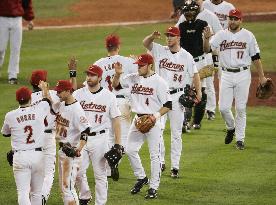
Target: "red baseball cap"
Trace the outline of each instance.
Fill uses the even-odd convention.
[[[84,72],[88,74],[97,75],[98,77],[102,77],[103,70],[98,66],[96,65],[90,65],[86,71]]]
[[[29,88],[25,87],[20,87],[16,92],[16,100],[19,101],[26,101],[31,99],[31,96],[32,92]]]
[[[174,27],[172,26],[168,28],[167,29],[165,33],[164,32],[165,35],[169,34],[175,36],[180,36],[180,31],[178,27]]]
[[[45,70],[36,70],[32,71],[32,74],[30,79],[30,83],[33,85],[38,86],[40,81],[46,81],[47,79],[47,71]]]
[[[72,83],[68,80],[59,80],[57,83],[55,88],[53,89],[56,90],[58,92],[68,91],[69,90],[71,91],[73,88]]]
[[[232,9],[231,11],[230,9],[229,16],[230,17],[235,17],[239,19],[242,19],[242,12],[240,10],[236,9]]]
[[[106,48],[111,47],[118,47],[116,46],[120,45],[121,41],[120,43],[120,37],[116,35],[110,34],[112,35],[108,35],[105,40],[105,42]]]
[[[144,66],[148,64],[153,64],[153,57],[149,54],[142,54],[137,58],[136,62],[133,63],[136,64],[137,64],[141,66]]]

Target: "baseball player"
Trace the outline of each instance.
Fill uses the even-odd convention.
[[[106,204],[107,200],[108,181],[107,180],[107,167],[106,160],[103,155],[108,151],[108,147],[109,131],[112,123],[113,132],[115,137],[115,145],[118,146],[121,144],[120,133],[120,116],[121,114],[117,104],[116,95],[101,86],[100,82],[102,79],[103,70],[97,65],[90,65],[86,72],[87,76],[86,78],[87,86],[79,89],[74,92],[73,95],[80,103],[93,130],[92,137],[88,138],[87,144],[83,150],[88,154],[88,159],[83,160],[80,170],[77,177],[77,183],[80,193],[80,204],[83,205],[88,204],[91,197],[91,193],[87,182],[86,171],[89,165],[89,159],[91,160],[93,168],[95,180],[95,205],[102,205]]]
[[[202,5],[203,8],[208,9],[208,10],[213,12],[218,18],[220,22],[223,29],[227,29],[228,27],[228,21],[227,16],[228,18],[229,11],[235,8],[232,4],[226,1],[222,0],[205,0]]]
[[[161,168],[161,161],[160,159],[161,155],[160,151],[161,135],[161,126],[158,120],[161,116],[168,112],[171,108],[172,104],[167,83],[157,74],[152,70],[153,62],[152,56],[148,54],[141,54],[135,63],[138,64],[138,73],[130,74],[121,79],[120,77],[123,71],[121,63],[115,63],[115,73],[113,80],[113,87],[117,89],[121,87],[127,87],[131,89],[131,105],[132,111],[136,113],[135,119],[133,121],[130,128],[126,149],[127,156],[128,156],[135,175],[137,177],[137,181],[131,190],[131,194],[137,194],[145,184],[149,184],[149,180],[146,175],[138,153],[145,140],[147,140],[150,154],[151,166],[151,174],[150,185],[146,195],[145,196],[146,199],[152,199],[157,197],[157,191],[160,182]],[[139,117],[146,114],[152,114],[154,119],[157,120],[155,125],[148,133],[143,133],[138,130],[135,125],[135,120]]]
[[[28,21],[29,29],[33,29],[33,24],[32,20],[34,19],[34,15],[32,7],[32,0],[1,0],[0,3],[0,62],[0,72],[3,65],[5,53],[9,40],[10,42],[10,57],[8,69],[8,80],[9,84],[17,84],[17,76],[19,72],[19,66],[20,52],[22,40],[22,18]]]
[[[80,168],[81,160],[80,153],[85,144],[86,144],[87,138],[91,134],[90,129],[90,125],[80,104],[72,95],[72,89],[73,87],[71,82],[67,80],[59,80],[55,88],[55,89],[60,100],[60,103],[53,105],[53,108],[56,113],[56,137],[59,141],[60,150],[58,152],[59,174],[59,178],[60,186],[62,191],[63,199],[65,205],[79,205],[79,200],[75,188],[75,183],[78,169]],[[77,157],[69,157],[64,151],[64,145],[69,144],[74,148],[76,148]],[[46,83],[41,83],[42,91],[44,95],[50,98],[47,88]]]
[[[171,178],[177,178],[179,170],[179,165],[182,149],[182,125],[184,118],[184,112],[183,108],[178,101],[180,96],[184,91],[184,87],[188,84],[190,85],[194,83],[197,93],[199,101],[201,100],[201,96],[200,81],[197,69],[194,61],[192,55],[182,48],[180,46],[180,30],[176,27],[170,27],[165,31],[167,46],[163,46],[154,42],[157,39],[161,36],[160,32],[156,31],[144,38],[143,43],[144,47],[148,49],[152,54],[154,59],[155,65],[155,69],[156,73],[160,75],[169,85],[170,93],[172,100],[172,110],[168,111],[168,116],[170,120],[171,136]]]
[[[213,33],[217,33],[219,31],[223,29],[217,16],[212,12],[202,6],[203,2],[203,0],[194,0],[199,7],[200,7],[200,11],[195,19],[199,19],[207,22]],[[207,102],[206,107],[207,119],[211,120],[215,119],[216,100],[214,84],[213,82],[214,80],[214,76],[206,78],[206,89],[205,89],[207,96]],[[215,53],[214,52],[213,57],[210,53],[205,55],[205,59],[208,66],[209,65],[213,64],[216,66],[218,65],[217,58],[217,54]],[[177,27],[180,23],[185,21],[185,16],[182,14],[177,23],[176,25]]]
[[[251,80],[250,66],[252,61],[256,68],[259,76],[260,83],[263,84],[268,80],[264,76],[262,65],[260,58],[260,50],[254,35],[249,31],[244,28],[241,28],[242,20],[242,15],[241,11],[237,9],[233,9],[229,13],[228,29],[220,31],[211,38],[210,43],[212,49],[218,49],[219,53],[219,60],[221,64],[222,70],[219,95],[219,109],[226,124],[227,132],[225,139],[225,144],[228,144],[232,142],[234,135],[236,135],[236,148],[240,150],[244,150],[244,145],[246,121],[246,108]],[[233,99],[235,99],[236,116],[234,120],[231,110]],[[204,34],[206,39],[210,38],[211,34],[209,30],[206,30]],[[208,49],[209,44],[206,40],[206,46]]]
[[[19,104],[19,108],[11,111],[6,114],[1,132],[6,137],[11,137],[11,145],[14,152],[13,163],[13,169],[18,195],[18,205],[41,205],[42,203],[41,191],[44,177],[44,169],[43,156],[42,148],[44,144],[43,140],[45,127],[44,120],[49,112],[50,110],[49,101],[44,99],[39,103],[31,107],[31,91],[26,87],[21,87],[16,92],[16,99]]]
[[[203,41],[206,40],[202,37],[204,29],[208,26],[207,22],[196,18],[200,10],[199,6],[196,2],[192,1],[186,1],[183,7],[182,11],[186,19],[185,21],[179,24],[180,36],[180,45],[193,56],[196,66],[198,70],[202,69],[203,67],[207,65],[205,58],[205,55],[203,47]],[[193,125],[194,129],[201,129],[201,122],[204,116],[207,98],[205,91],[206,85],[206,79],[202,79],[201,84],[202,98],[200,102],[195,105],[194,110]],[[188,122],[185,118],[183,127],[187,126]],[[190,112],[186,112],[186,115]]]
[[[121,42],[119,36],[111,34],[107,36],[105,40],[105,46],[108,52],[107,57],[102,58],[96,61],[94,64],[100,66],[98,67],[103,68],[102,81],[100,82],[102,87],[107,89],[114,93],[116,97],[121,114],[122,114],[120,118],[121,124],[121,141],[123,146],[126,147],[127,137],[128,132],[131,122],[131,113],[129,97],[130,93],[129,94],[129,89],[124,88],[124,89],[117,90],[113,88],[111,80],[115,73],[114,66],[115,63],[119,62],[122,64],[124,72],[122,77],[128,74],[137,72],[137,65],[132,63],[136,62],[132,58],[119,55],[120,47]],[[114,143],[114,136],[111,135],[110,142],[111,147]]]
[[[44,166],[45,168],[44,173],[45,175],[43,184],[42,189],[42,197],[45,205],[47,200],[48,200],[53,183],[55,171],[56,155],[56,143],[54,129],[55,121],[55,117],[54,113],[49,112],[47,116],[44,121],[44,123],[46,127],[44,131],[45,136],[44,139],[43,153],[44,155]],[[34,105],[38,104],[43,98],[41,89],[39,87],[39,82],[42,81],[46,81],[47,79],[47,71],[45,70],[34,70],[31,75],[30,82],[33,88],[33,91],[31,100],[31,104]],[[59,99],[56,94],[56,91],[52,90],[49,90],[52,101],[53,104],[58,103]]]

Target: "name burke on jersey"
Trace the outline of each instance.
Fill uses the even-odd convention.
[[[159,64],[159,68],[164,68],[171,71],[175,71],[180,72],[184,71],[184,65],[174,63],[169,61],[169,59],[165,58],[161,60],[160,60]]]
[[[153,93],[154,89],[149,87],[145,87],[142,85],[140,85],[137,83],[132,86],[131,94],[136,94],[149,95],[153,95]]]
[[[86,103],[86,101],[81,101],[80,104],[85,111],[101,112],[106,112],[106,105],[99,105],[92,102]]]
[[[234,41],[228,42],[225,40],[220,44],[220,51],[223,51],[227,49],[246,49],[246,47],[247,43],[245,42],[238,42]]]
[[[35,120],[35,114],[30,114],[26,115],[22,115],[16,118],[18,123],[20,123],[26,121]]]

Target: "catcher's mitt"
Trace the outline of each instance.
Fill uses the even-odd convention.
[[[140,117],[138,117],[135,121],[135,125],[138,130],[142,133],[146,133],[150,131],[149,130],[153,127],[154,127],[154,126],[156,122],[156,118],[152,115],[148,114],[149,115],[144,115]]]
[[[205,66],[198,71],[198,73],[200,77],[200,79],[203,79],[214,75],[214,73],[218,71],[218,67],[214,67],[213,65],[207,65]]]
[[[13,150],[9,150],[11,151],[7,152],[7,160],[10,166],[13,166],[13,159],[14,151]]]
[[[196,96],[196,90],[191,88],[190,85],[186,85],[186,87],[184,89],[184,94],[182,94],[179,98],[179,103],[185,107],[187,108],[191,108],[196,104],[198,103],[198,100]]]
[[[66,156],[74,158],[75,157],[79,157],[80,155],[79,151],[74,147],[72,147],[72,146],[68,141],[66,144],[65,142],[62,146],[62,150],[66,155]]]
[[[271,78],[267,78],[267,82],[263,85],[259,84],[257,88],[256,95],[257,98],[262,99],[267,99],[271,97],[273,95],[274,91],[274,86],[273,82]]]
[[[122,146],[118,144],[115,144],[109,151],[104,154],[104,156],[106,159],[111,169],[111,176],[114,181],[118,181],[119,177],[118,163],[122,157]]]

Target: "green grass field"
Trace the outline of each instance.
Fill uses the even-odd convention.
[[[218,113],[215,121],[211,122],[204,120],[202,129],[183,136],[183,151],[181,166],[180,178],[174,181],[170,178],[168,168],[162,176],[158,200],[144,201],[145,188],[136,196],[129,195],[129,191],[135,180],[127,159],[125,158],[121,165],[121,179],[117,182],[110,181],[108,205],[157,204],[163,205],[186,204],[200,205],[207,204],[235,204],[274,205],[276,200],[276,140],[275,136],[276,130],[276,108],[262,107],[248,109],[246,140],[246,151],[237,151],[233,145],[224,145],[224,124]],[[104,37],[108,34],[114,32],[118,33],[122,39],[121,55],[138,54],[145,51],[141,43],[144,37],[154,30],[164,31],[168,24],[153,24],[136,26],[87,28],[83,29],[37,30],[24,32],[20,66],[21,70],[19,78],[20,85],[12,86],[7,84],[7,67],[8,51],[0,80],[2,99],[0,99],[0,121],[2,126],[5,113],[17,107],[15,99],[15,91],[19,86],[27,85],[31,70],[42,68],[48,70],[49,81],[52,87],[58,79],[68,79],[67,60],[72,55],[76,55],[79,60],[79,67],[78,78],[80,82],[85,78],[82,72],[87,66],[106,54],[104,47]],[[262,59],[265,70],[276,71],[276,63],[274,54],[276,42],[276,23],[247,23],[244,27],[252,31],[256,36],[262,52]],[[0,205],[12,205],[17,204],[16,189],[12,171],[6,161],[6,153],[10,148],[10,140],[2,137],[0,141],[1,145],[0,156],[1,169],[0,174]],[[54,205],[63,204],[58,186],[57,176],[48,205]],[[140,152],[148,174],[150,164],[146,143]],[[168,167],[170,163],[169,151],[170,147],[169,127],[165,134],[167,153],[166,158]],[[90,187],[94,190],[94,182],[91,169],[89,170]],[[165,42],[163,38],[160,42]]]

